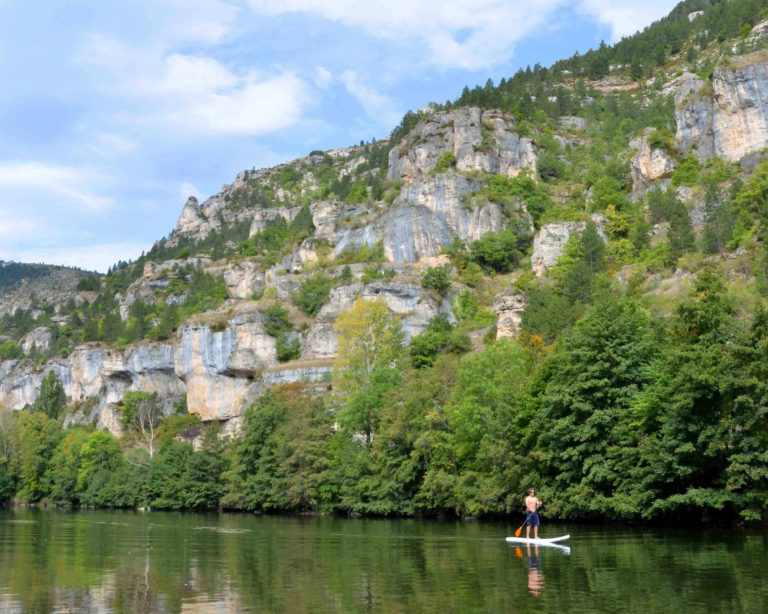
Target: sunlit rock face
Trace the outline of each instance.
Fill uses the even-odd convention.
[[[415,126],[403,144],[390,150],[388,178],[392,180],[416,180],[434,170],[438,160],[446,151],[454,154],[456,170],[464,172],[479,171],[492,174],[498,173],[513,176],[525,169],[536,172],[536,149],[530,138],[521,136],[515,131],[516,123],[514,117],[498,111],[470,107],[445,112],[435,113]]]
[[[209,325],[191,325],[182,329],[175,357],[175,374],[186,383],[188,412],[197,414],[204,420],[229,418],[240,414],[254,386],[254,382],[265,368],[277,364],[274,339],[265,333],[259,322],[234,321],[222,331],[214,331]]]
[[[676,133],[675,139],[677,148],[684,153],[693,152],[702,162],[715,155],[713,124],[713,116],[714,112],[711,92],[707,82],[695,75],[685,72],[675,81],[674,90]]]
[[[729,64],[715,67],[711,83],[687,72],[677,78],[674,90],[675,97],[676,145],[682,152],[692,152],[702,161],[714,156],[735,162],[768,146],[768,110],[765,105],[768,98],[768,51],[763,50],[748,55],[729,58]]]
[[[532,269],[536,276],[540,277],[556,264],[557,260],[562,253],[568,241],[573,234],[581,234],[586,226],[586,222],[560,222],[543,225],[534,238],[531,260]],[[595,214],[591,217],[602,240],[607,243],[608,239],[603,229],[604,219],[602,215]]]
[[[316,236],[329,239],[337,254],[381,241],[386,257],[393,262],[410,262],[436,256],[457,237],[469,244],[490,231],[498,231],[507,224],[506,216],[499,205],[489,202],[473,202],[469,207],[466,198],[484,187],[484,181],[474,177],[470,173],[515,175],[525,169],[535,173],[537,156],[533,141],[515,132],[515,121],[513,117],[497,111],[485,111],[475,107],[433,114],[418,123],[402,143],[392,149],[389,155],[388,177],[403,184],[397,197],[388,209],[375,215],[362,224],[339,225],[338,221],[354,217],[354,212],[342,210],[341,205],[322,204],[314,209]],[[453,161],[444,168],[436,168],[438,161],[447,153],[453,154]],[[327,220],[335,214],[336,220],[333,233]]]
[[[358,228],[341,229],[334,238],[335,250],[338,255],[349,249],[359,249],[364,243],[372,247],[377,242],[382,242],[386,258],[393,262],[412,262],[436,256],[457,237],[469,244],[490,231],[497,231],[506,226],[507,220],[498,204],[488,202],[468,208],[464,203],[464,197],[480,189],[483,184],[475,180],[466,178],[451,172],[416,180],[403,186],[392,207],[370,223]]]
[[[642,190],[660,179],[667,177],[676,169],[676,161],[664,148],[651,146],[650,136],[651,130],[647,130],[643,136],[630,142],[630,148],[636,151],[630,160],[630,171],[633,182],[633,190]]]
[[[712,79],[714,107],[713,129],[715,150],[718,156],[735,162],[748,154],[765,148],[768,144],[768,62],[768,51],[763,50],[750,55],[732,58],[730,65],[716,68]]]
[[[430,319],[439,313],[445,313],[451,321],[455,319],[448,299],[440,300],[417,285],[398,282],[374,282],[369,284],[355,283],[337,287],[332,290],[329,302],[325,304],[318,314],[314,324],[310,327],[305,340],[303,357],[311,359],[327,359],[335,356],[338,348],[338,344],[334,328],[334,322],[342,310],[350,308],[358,297],[368,300],[380,299],[387,303],[390,310],[401,318],[401,323],[407,341],[414,335],[422,333],[426,328]]]
[[[48,351],[52,338],[52,333],[50,328],[46,327],[40,327],[31,331],[22,337],[19,344],[23,352],[26,354],[37,352],[44,353]]]
[[[510,339],[515,339],[519,335],[521,328],[522,316],[527,303],[527,297],[523,294],[503,294],[495,297],[493,305],[493,310],[498,314],[496,340],[505,338]]]

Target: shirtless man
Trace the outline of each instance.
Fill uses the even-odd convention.
[[[527,495],[524,502],[526,507],[527,517],[525,522],[526,526],[526,538],[530,538],[530,527],[534,525],[534,538],[538,540],[539,517],[537,512],[538,506],[543,503],[535,496],[535,492],[533,488],[527,490]]]

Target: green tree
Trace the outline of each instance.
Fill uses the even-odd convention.
[[[758,318],[751,334],[740,344],[738,327],[732,317],[734,310],[719,273],[710,267],[700,272],[691,298],[677,307],[670,329],[670,343],[651,371],[654,383],[638,406],[649,436],[641,440],[641,461],[636,472],[635,483],[646,498],[643,507],[644,515],[650,517],[676,517],[694,515],[704,519],[714,513],[728,517],[744,507],[748,519],[765,513],[765,505],[743,500],[746,492],[758,493],[765,488],[766,465],[760,454],[764,453],[765,428],[760,423],[764,410],[763,392],[753,377],[762,372],[762,315]],[[748,468],[743,463],[747,459],[758,464]]]
[[[550,511],[564,517],[613,516],[633,516],[637,511],[634,502],[622,494],[627,471],[633,464],[631,453],[633,447],[631,426],[634,420],[631,410],[634,397],[648,382],[647,367],[653,355],[648,315],[633,300],[608,297],[598,303],[566,336],[555,352],[542,367],[536,387],[541,390],[535,401],[540,435],[537,446],[541,461],[541,469],[549,486],[546,493]]]
[[[45,413],[50,418],[57,419],[62,411],[66,408],[66,395],[63,387],[53,371],[49,371],[42,379],[39,394],[33,406],[33,410]]]
[[[48,417],[44,412],[34,411],[21,411],[17,418],[17,428],[19,463],[18,473],[19,479],[19,496],[24,500],[31,503],[36,503],[48,495],[50,491],[50,484],[46,477],[49,462],[59,441],[61,435],[57,421]]]
[[[11,411],[0,403],[0,506],[4,505],[15,493],[16,489],[15,480],[15,475],[16,468],[13,461],[18,459],[15,450],[15,443],[14,428]]]
[[[87,430],[80,428],[73,428],[65,432],[53,453],[47,468],[45,479],[50,485],[49,500],[54,504],[60,506],[72,506],[78,504],[77,489],[77,483],[78,473],[81,461],[80,455],[82,447],[88,436]]]
[[[436,290],[442,297],[446,294],[451,284],[449,274],[450,276],[450,266],[445,265],[440,267],[428,267],[421,281],[421,286],[425,288],[430,288]]]
[[[523,329],[531,334],[540,336],[545,342],[550,343],[556,339],[558,335],[570,325],[574,316],[574,310],[569,300],[553,288],[545,286],[534,290],[529,296],[522,317],[521,324]]]
[[[706,253],[718,253],[723,251],[733,235],[734,218],[730,203],[723,199],[716,181],[708,181],[705,186],[704,213],[704,228],[701,239],[702,250]]]
[[[424,332],[411,338],[409,346],[409,351],[412,365],[416,368],[422,368],[433,364],[438,354],[448,346],[450,339],[450,334],[453,327],[444,314],[438,314],[432,318]]]
[[[508,272],[517,265],[530,242],[530,233],[523,223],[515,220],[505,229],[498,232],[487,232],[482,238],[475,241],[470,245],[470,256],[473,261],[488,271]]]
[[[598,232],[595,223],[590,219],[586,223],[585,228],[581,236],[580,242],[582,258],[592,275],[605,271],[605,244]]]
[[[77,489],[81,502],[86,505],[102,505],[106,503],[102,497],[102,492],[114,472],[121,466],[123,459],[118,441],[109,433],[105,431],[97,430],[88,435],[80,450],[80,464],[77,474]]]
[[[247,510],[267,510],[273,507],[272,500],[277,488],[274,477],[279,463],[279,431],[287,416],[287,406],[280,398],[271,393],[267,393],[260,398],[255,406],[250,408],[245,412],[242,433],[233,446],[232,457],[232,469],[228,476],[228,491],[223,499],[224,506]]]
[[[222,476],[228,466],[228,460],[225,454],[225,446],[220,436],[220,431],[217,427],[213,426],[207,429],[203,437],[201,448],[190,457],[186,467],[184,497],[184,509],[211,510],[218,508],[226,489]]]
[[[322,273],[318,273],[313,276],[306,279],[300,284],[298,292],[294,292],[292,298],[295,304],[311,317],[315,317],[330,296],[330,291],[333,286],[333,279]]]
[[[123,425],[127,427],[127,437],[137,446],[144,449],[150,460],[154,457],[158,449],[161,433],[160,428],[163,416],[162,408],[156,393],[149,393],[142,391],[128,391],[124,396],[121,406],[122,412],[121,421]]]
[[[508,512],[515,504],[509,498],[510,489],[519,488],[519,479],[526,459],[520,452],[527,418],[521,400],[524,394],[524,385],[532,363],[528,352],[520,346],[502,340],[487,347],[484,352],[468,355],[461,361],[448,401],[428,416],[432,426],[417,439],[416,446],[427,462],[427,467],[415,504],[422,509],[449,511],[462,515],[472,515]]]
[[[337,386],[346,396],[345,408],[339,412],[339,422],[352,431],[364,433],[366,443],[370,444],[378,423],[378,415],[387,394],[396,384],[399,378],[399,369],[396,363],[402,354],[403,334],[397,317],[390,313],[383,299],[365,300],[359,297],[351,308],[340,313],[334,326],[338,339],[339,347],[334,365],[334,379]]]
[[[265,332],[273,337],[277,337],[282,333],[291,331],[293,326],[288,317],[288,311],[277,302],[274,302],[265,309],[262,313],[264,318],[263,325]]]

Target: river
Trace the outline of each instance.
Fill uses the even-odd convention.
[[[542,537],[570,533],[570,553],[560,549],[516,547],[503,541],[517,526],[510,524],[412,520],[351,519],[315,517],[86,511],[68,512],[21,509],[0,511],[0,610],[1,614],[69,612],[86,613],[195,613],[264,612],[290,613],[357,612],[405,613],[538,612],[562,614],[611,613],[768,613],[768,533],[759,531],[658,529],[544,524]]]

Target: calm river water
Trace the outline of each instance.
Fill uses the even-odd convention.
[[[503,540],[517,528],[509,523],[465,524],[456,522],[279,517],[246,515],[151,513],[103,511],[66,512],[15,510],[0,512],[0,613],[270,612],[303,613],[346,612],[418,613],[422,612],[603,613],[768,613],[768,532],[654,530],[639,528],[603,528],[546,524],[541,536],[571,533],[570,550],[516,548]]]

